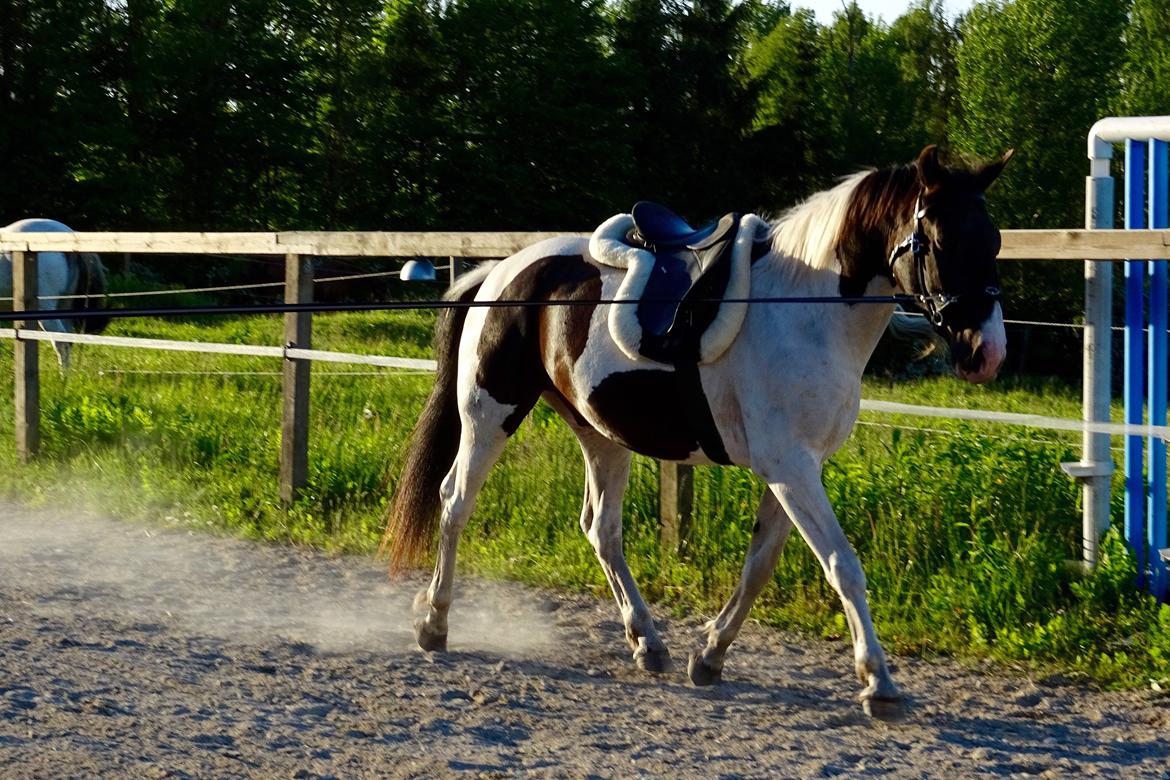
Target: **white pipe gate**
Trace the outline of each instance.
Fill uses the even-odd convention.
[[[1111,229],[1114,225],[1114,183],[1110,168],[1114,144],[1126,143],[1126,228],[1167,228],[1167,142],[1170,138],[1170,116],[1148,117],[1109,117],[1096,122],[1088,134],[1089,175],[1086,179],[1086,229]],[[1125,378],[1125,423],[1141,423],[1143,400],[1149,405],[1149,423],[1165,425],[1167,404],[1167,251],[1159,258],[1126,257]],[[1132,548],[1146,586],[1157,595],[1164,596],[1167,586],[1166,561],[1169,556],[1166,521],[1166,448],[1164,442],[1150,439],[1149,474],[1143,473],[1143,442],[1139,436],[1128,436],[1125,454],[1125,537]],[[1113,277],[1111,264],[1086,262],[1083,419],[1088,422],[1108,421],[1110,416],[1112,367],[1111,352]],[[1109,526],[1113,464],[1109,449],[1109,436],[1085,431],[1080,464],[1066,464],[1066,470],[1083,481],[1082,553],[1088,566],[1096,562],[1100,534]],[[1143,381],[1141,356],[1143,340],[1145,259],[1152,259],[1149,278],[1149,358],[1148,383]],[[1145,146],[1150,147],[1148,221],[1145,216]]]

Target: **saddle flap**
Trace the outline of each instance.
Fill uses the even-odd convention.
[[[696,341],[717,310],[729,276],[731,249],[738,230],[739,216],[733,213],[724,216],[709,230],[709,234],[692,243],[669,251],[656,252],[654,266],[637,311],[639,321],[648,336],[658,338],[671,336],[673,342]]]

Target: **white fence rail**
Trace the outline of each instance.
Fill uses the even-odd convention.
[[[37,309],[35,252],[45,251],[127,252],[131,253],[285,255],[285,303],[309,303],[312,299],[312,256],[437,257],[462,258],[500,258],[553,234],[528,232],[429,233],[361,233],[315,232],[237,233],[0,233],[0,251],[12,253],[14,276],[13,309],[28,311]],[[308,474],[308,395],[311,361],[321,361],[424,371],[435,369],[434,361],[387,356],[373,356],[311,349],[311,313],[285,313],[285,346],[227,344],[75,334],[52,334],[24,327],[0,328],[0,338],[15,339],[16,444],[22,460],[34,457],[39,447],[39,390],[37,345],[44,340],[120,347],[259,356],[283,359],[284,367],[280,493],[283,501],[292,502]],[[1086,260],[1159,259],[1170,256],[1170,230],[1004,230],[1000,260]],[[863,400],[862,409],[880,413],[975,420],[1086,433],[1127,434],[1170,438],[1170,428],[1094,422],[984,410],[952,409]],[[664,537],[675,541],[689,507],[691,479],[688,468],[664,463],[662,472]],[[1065,469],[1080,479],[1076,463]]]

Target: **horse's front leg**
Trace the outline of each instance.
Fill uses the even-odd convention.
[[[720,681],[725,652],[736,637],[755,600],[769,580],[793,524],[770,489],[766,490],[760,502],[748,552],[746,556],[740,581],[728,602],[716,618],[706,624],[707,642],[705,648],[692,652],[688,666],[688,673],[694,685],[710,685]]]
[[[881,718],[899,718],[903,713],[902,698],[890,675],[885,655],[875,632],[866,597],[866,578],[856,554],[842,530],[829,502],[822,483],[820,463],[811,457],[787,462],[781,467],[771,468],[762,472],[771,489],[821,563],[826,578],[840,596],[853,639],[855,669],[865,688],[859,697],[867,714]]]

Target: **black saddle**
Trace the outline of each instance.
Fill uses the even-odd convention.
[[[712,223],[704,228],[696,229],[667,207],[650,201],[638,201],[632,209],[631,213],[638,236],[642,242],[662,247],[674,247],[700,243],[722,226],[722,220]]]
[[[655,257],[654,267],[637,308],[637,316],[643,330],[640,352],[648,358],[669,363],[698,360],[701,336],[714,319],[730,278],[732,249],[738,229],[740,215],[731,213],[700,229],[695,229],[671,210],[654,202],[640,201],[630,211],[636,226],[627,234],[626,243],[651,251]]]

